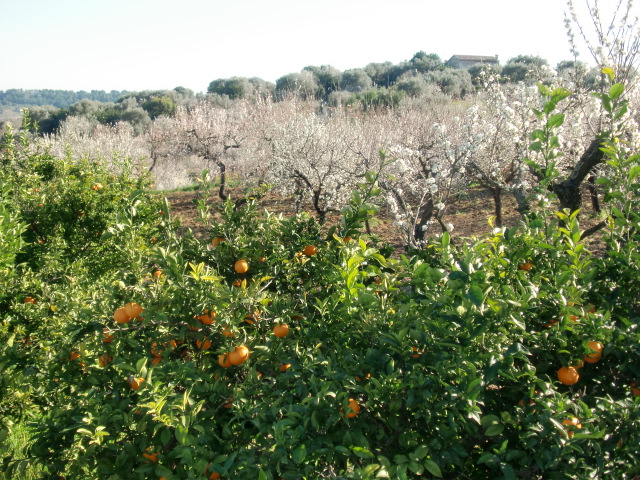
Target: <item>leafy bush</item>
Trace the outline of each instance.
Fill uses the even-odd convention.
[[[204,238],[179,230],[166,205],[147,193],[145,179],[132,179],[127,169],[55,158],[24,136],[5,135],[2,162],[13,219],[10,223],[15,255],[5,257],[11,281],[3,280],[1,348],[0,443],[28,424],[32,433],[21,451],[5,442],[2,468],[7,478],[18,478],[28,465],[37,465],[43,478],[244,478],[248,479],[469,477],[474,478],[628,478],[639,469],[640,370],[636,265],[638,260],[638,156],[612,137],[603,147],[613,171],[607,241],[611,255],[598,259],[584,245],[576,211],[547,213],[548,189],[536,192],[541,203],[519,228],[496,228],[492,234],[463,245],[453,244],[448,232],[409,255],[391,259],[388,247],[363,234],[365,221],[375,212],[374,197],[380,194],[377,174],[369,171],[353,193],[338,225],[326,229],[306,213],[288,218],[258,212],[258,194],[220,206],[221,222],[210,222],[206,191],[199,206],[210,235]],[[552,160],[554,131],[536,131],[536,149]],[[22,234],[23,247],[14,238],[25,229],[19,225],[36,226]]]

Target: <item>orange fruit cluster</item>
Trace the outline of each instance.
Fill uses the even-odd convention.
[[[587,345],[591,352],[584,355],[584,361],[588,363],[595,363],[599,361],[602,355],[604,348],[603,343],[596,341],[590,341]]]
[[[117,308],[114,313],[114,320],[118,323],[128,323],[134,318],[140,319],[139,316],[144,310],[140,305],[134,302],[131,302],[122,307]]]
[[[228,368],[234,365],[238,366],[242,364],[249,358],[250,352],[248,348],[244,345],[240,345],[235,348],[233,352],[221,354],[218,360],[219,365],[224,368]]]

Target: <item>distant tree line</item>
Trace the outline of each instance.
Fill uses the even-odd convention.
[[[59,90],[45,89],[26,90],[20,89],[9,89],[5,91],[0,90],[0,106],[43,106],[48,105],[60,108],[65,108],[82,100],[89,100],[101,102],[114,102],[124,95],[128,93],[127,91],[118,91],[114,90],[107,92],[102,90],[82,91]]]
[[[522,55],[509,59],[505,65],[478,64],[468,69],[451,68],[436,54],[419,51],[409,60],[394,64],[390,62],[371,63],[364,67],[341,71],[329,65],[307,66],[301,72],[285,74],[273,84],[258,78],[233,77],[211,81],[207,90],[209,95],[224,100],[250,99],[259,96],[270,96],[278,100],[294,95],[305,100],[319,100],[331,106],[360,104],[365,109],[396,106],[406,97],[415,98],[442,95],[451,98],[462,98],[477,91],[481,86],[482,72],[488,72],[501,76],[505,83],[549,81],[556,75],[569,74],[582,77],[587,87],[596,85],[600,78],[598,69],[589,70],[584,62],[564,61],[559,63],[555,71],[546,60],[538,56]]]
[[[482,89],[484,74],[490,73],[500,77],[502,82],[534,84],[538,81],[549,82],[557,75],[571,76],[573,80],[580,78],[585,88],[596,88],[600,80],[599,71],[577,61],[562,61],[553,70],[546,60],[538,56],[522,55],[509,59],[504,66],[492,64],[479,64],[467,69],[450,68],[437,54],[419,51],[409,60],[395,64],[391,62],[371,63],[364,67],[341,71],[329,65],[307,66],[301,72],[285,74],[274,83],[258,78],[234,77],[216,79],[209,84],[206,94],[198,93],[183,87],[177,87],[172,90],[150,90],[138,92],[97,91],[29,90],[11,89],[0,93],[0,105],[27,106],[33,119],[38,123],[40,134],[54,134],[68,116],[83,117],[96,124],[112,125],[122,121],[132,124],[135,133],[142,133],[158,116],[173,117],[179,107],[189,108],[202,99],[215,105],[227,107],[237,100],[255,101],[268,98],[277,101],[294,96],[303,100],[314,100],[327,107],[357,107],[366,110],[396,107],[406,100],[447,101],[452,98],[463,98]]]
[[[188,106],[195,103],[197,97],[192,90],[182,87],[177,87],[172,90],[155,90],[127,93],[121,96],[114,102],[104,102],[86,99],[77,102],[66,108],[56,108],[50,105],[30,107],[29,112],[33,120],[37,122],[39,134],[53,134],[60,128],[61,123],[70,116],[83,117],[96,124],[113,125],[119,122],[127,122],[133,126],[134,132],[141,133],[150,125],[152,121],[161,116],[172,117],[179,106]]]

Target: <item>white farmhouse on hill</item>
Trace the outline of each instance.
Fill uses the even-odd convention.
[[[495,65],[499,65],[498,55],[492,56],[484,56],[462,55],[453,55],[446,63],[446,65],[452,68],[467,69],[474,65],[480,64]]]

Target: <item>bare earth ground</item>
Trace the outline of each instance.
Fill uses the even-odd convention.
[[[448,206],[444,221],[453,224],[452,238],[462,241],[473,236],[477,237],[490,233],[492,229],[487,220],[494,215],[493,200],[487,192],[479,188],[471,188]],[[193,192],[173,192],[165,195],[170,203],[172,216],[180,219],[182,228],[191,228],[198,237],[208,235],[199,221],[196,205],[197,194]],[[382,208],[372,225],[372,232],[394,245],[397,251],[404,253],[404,244],[391,216]],[[281,213],[286,216],[294,214],[294,203],[292,199],[283,198],[275,193],[270,193],[259,201],[259,208],[277,214]],[[520,220],[513,197],[505,195],[503,199],[503,226],[509,227],[517,225]],[[582,231],[598,221],[592,217],[588,198],[584,196],[583,201],[583,211],[580,224]],[[593,251],[601,250],[597,237],[586,241]],[[212,214],[216,212],[215,206],[221,204],[221,200],[216,196],[210,199]],[[231,199],[242,198],[241,189],[229,189]],[[332,225],[339,221],[339,214],[328,217],[327,225]],[[434,225],[428,233],[432,235],[441,233],[439,226]],[[307,211],[313,215],[312,206],[307,204]]]

